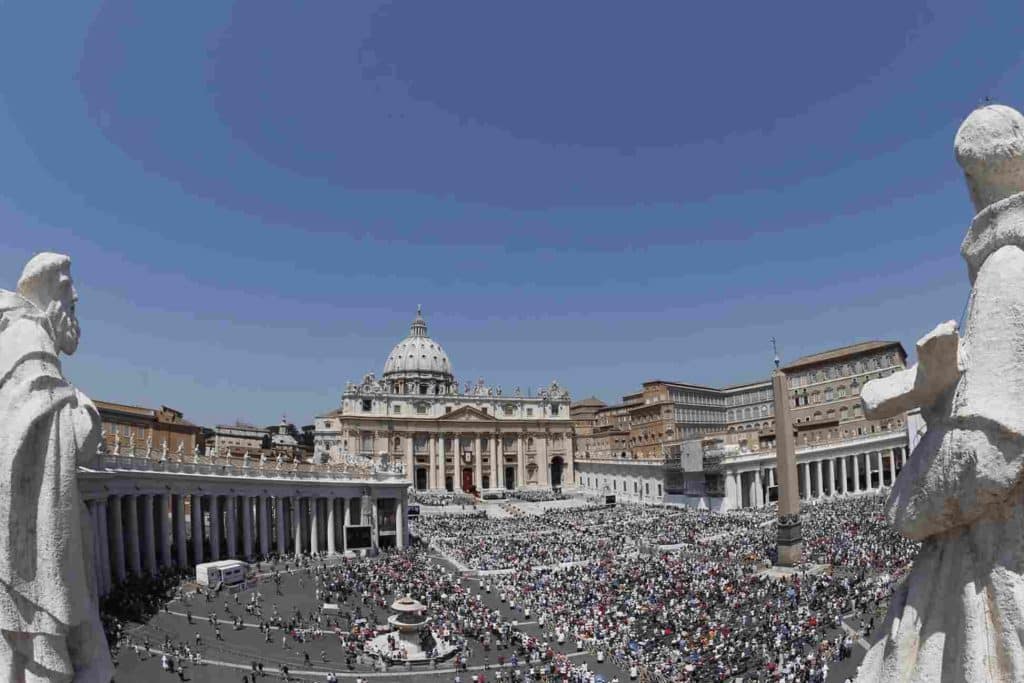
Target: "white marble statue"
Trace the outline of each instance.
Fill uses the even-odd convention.
[[[200,461],[200,445],[196,444],[193,450],[193,462],[197,465]]]
[[[181,461],[183,457],[184,441],[179,441],[178,447],[175,451],[179,461]]]
[[[135,441],[134,432],[129,433],[128,448],[128,453],[129,457],[133,457],[136,455],[135,450]]]
[[[918,364],[909,370],[866,384],[861,395],[868,418],[881,419],[919,405],[928,428],[891,490],[887,513],[902,534],[923,543],[910,574],[894,593],[880,639],[867,654],[857,680],[863,683],[962,681],[1024,681],[1024,116],[1006,106],[987,106],[972,113],[958,130],[955,146],[977,213],[960,248],[973,286],[961,337],[954,322],[943,323],[918,342]]]
[[[145,444],[146,449],[145,454],[146,459],[152,457],[152,436],[147,436]]]
[[[168,454],[168,444],[166,438],[162,440],[161,447],[161,460],[166,462]]]
[[[44,252],[32,258],[24,268],[15,293],[0,290],[0,531],[0,681],[26,681],[110,683],[114,672],[99,617],[92,558],[93,532],[77,486],[76,465],[93,466],[102,425],[94,404],[63,377],[59,353],[73,354],[78,346],[79,330],[75,310],[76,294],[70,273],[69,257]]]
[[[120,456],[120,435],[115,433],[114,439],[114,443],[113,456]]]

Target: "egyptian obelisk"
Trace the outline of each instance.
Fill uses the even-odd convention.
[[[800,506],[794,438],[789,409],[789,388],[788,379],[780,366],[780,360],[776,351],[774,362],[775,366],[772,378],[774,401],[776,444],[776,462],[778,483],[777,564],[781,566],[793,567],[801,563],[802,551],[802,528],[799,514]]]

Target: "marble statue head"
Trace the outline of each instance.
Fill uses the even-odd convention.
[[[27,263],[17,284],[17,293],[44,312],[50,323],[58,351],[71,355],[77,350],[80,336],[79,324],[75,312],[75,306],[78,298],[70,272],[71,261],[68,256],[49,252],[43,252],[35,256]]]
[[[990,105],[976,109],[967,117],[958,130],[954,144],[954,148],[957,160],[964,172],[972,202],[977,212],[1005,198],[1024,191],[1024,116],[1013,108],[1002,105]]]

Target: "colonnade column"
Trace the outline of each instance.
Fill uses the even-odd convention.
[[[827,465],[828,474],[827,479],[828,484],[827,489],[829,497],[834,497],[836,493],[835,480],[836,475],[835,460],[831,458],[823,462]]]
[[[860,475],[859,466],[860,454],[858,453],[852,457],[853,473],[853,493],[860,493]]]
[[[107,513],[107,498],[105,495],[100,501],[98,509],[97,532],[99,536],[100,552],[100,562],[102,590],[102,594],[105,595],[109,592],[112,586],[112,577],[110,557],[110,550]]]
[[[308,498],[308,503],[310,510],[310,553],[315,555],[320,551],[319,543],[320,513],[319,498],[315,497]]]
[[[172,565],[171,554],[171,539],[172,535],[170,527],[169,518],[171,496],[165,493],[157,495],[157,509],[158,513],[157,524],[159,532],[160,544],[160,563],[162,567],[169,567]]]
[[[294,553],[297,558],[301,556],[302,552],[302,541],[301,518],[302,514],[301,507],[301,499],[297,497],[292,497],[292,522],[294,542]]]
[[[203,562],[203,545],[204,529],[202,511],[202,496],[194,493],[191,496],[190,504],[192,521],[192,534],[193,554],[194,564],[197,565]]]
[[[122,508],[122,496],[115,495],[110,497],[110,511],[108,523],[108,534],[112,542],[113,570],[118,583],[125,581],[127,575],[126,566]]]
[[[155,543],[156,539],[154,524],[154,513],[153,515],[154,496],[149,494],[140,495],[142,508],[142,539],[144,551],[145,567],[148,572],[152,575],[156,575],[158,572],[157,560]]]
[[[845,496],[848,492],[848,482],[847,478],[848,474],[847,469],[847,456],[843,456],[840,460],[840,480],[841,484],[840,493]]]
[[[403,491],[396,500],[396,537],[395,541],[397,549],[405,549],[405,520],[406,514],[405,503],[406,495]]]
[[[805,499],[809,500],[812,498],[811,487],[810,471],[811,463],[804,463],[803,466]]]
[[[762,479],[760,469],[754,471],[754,478],[753,476],[754,484],[755,496],[752,502],[756,507],[761,507],[764,505],[763,496]]]
[[[188,555],[186,543],[186,524],[184,508],[184,495],[180,493],[173,496],[173,517],[174,543],[177,566],[181,568],[188,566]]]
[[[226,517],[225,522],[227,546],[227,554],[230,559],[238,558],[237,533],[237,496],[233,494],[226,497]]]
[[[269,496],[255,496],[257,534],[260,554],[265,558],[269,556],[271,552],[271,523],[272,519],[271,502]]]
[[[896,449],[889,449],[889,461],[891,482],[891,486],[894,485],[897,477],[896,466]]]
[[[209,530],[211,554],[211,561],[217,561],[222,559],[221,552],[221,519],[219,498],[217,494],[210,495],[209,520]]]
[[[335,517],[336,499],[333,497],[327,497],[327,518],[326,522],[327,526],[327,550],[328,554],[332,555],[336,554],[336,532]],[[410,451],[411,454],[411,446]]]
[[[127,532],[128,562],[129,568],[132,574],[136,576],[141,576],[141,559],[139,542],[140,538],[138,519],[138,509],[137,496],[133,495],[126,495],[128,524]]]
[[[482,437],[478,434],[475,439],[474,450],[474,485],[478,492],[481,492],[483,487],[482,480]]]
[[[242,513],[242,537],[243,555],[247,560],[253,557],[252,509],[253,498],[247,495],[242,498],[243,502]],[[257,496],[257,500],[261,500]]]
[[[284,513],[284,499],[280,496],[275,496],[276,525],[277,541],[277,554],[282,557],[286,555],[287,548],[286,541]],[[263,531],[261,527],[261,535]]]
[[[823,482],[821,461],[814,461],[816,489],[816,498],[823,497]]]
[[[380,547],[378,499],[375,489],[370,499],[370,506],[371,546],[376,549]]]
[[[349,525],[349,507],[348,496],[342,498],[342,552],[347,551],[347,528]]]

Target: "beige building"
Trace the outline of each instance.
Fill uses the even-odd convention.
[[[767,379],[720,388],[661,381],[644,382],[642,391],[627,397],[621,405],[595,409],[592,418],[587,411],[573,410],[586,424],[587,437],[580,437],[576,461],[577,484],[583,488],[643,500],[660,500],[676,491],[670,480],[686,443],[699,442],[704,454],[705,506],[729,508],[759,506],[776,499],[774,398],[771,382]],[[873,421],[864,419],[859,399],[860,388],[868,381],[905,368],[906,354],[899,341],[868,341],[803,357],[783,367],[790,380],[792,419],[797,432],[796,446],[802,498],[808,499],[891,486],[909,453],[905,418]],[[606,412],[615,418],[604,421],[603,433],[601,416]]]
[[[321,462],[372,460],[383,466],[401,466],[416,490],[460,490],[479,493],[529,487],[555,488],[573,480],[574,452],[569,393],[555,382],[535,393],[524,393],[517,387],[509,393],[480,381],[458,385],[448,356],[440,344],[428,336],[426,322],[418,311],[407,336],[388,353],[381,379],[369,372],[360,383],[348,383],[338,408],[315,418],[314,458]]]
[[[201,428],[184,419],[182,412],[165,406],[156,409],[97,400],[95,404],[100,415],[103,433],[104,445],[108,452],[128,453],[131,448],[141,455],[148,451],[153,454],[163,453],[164,449],[170,454],[181,452],[191,454],[198,441]]]

